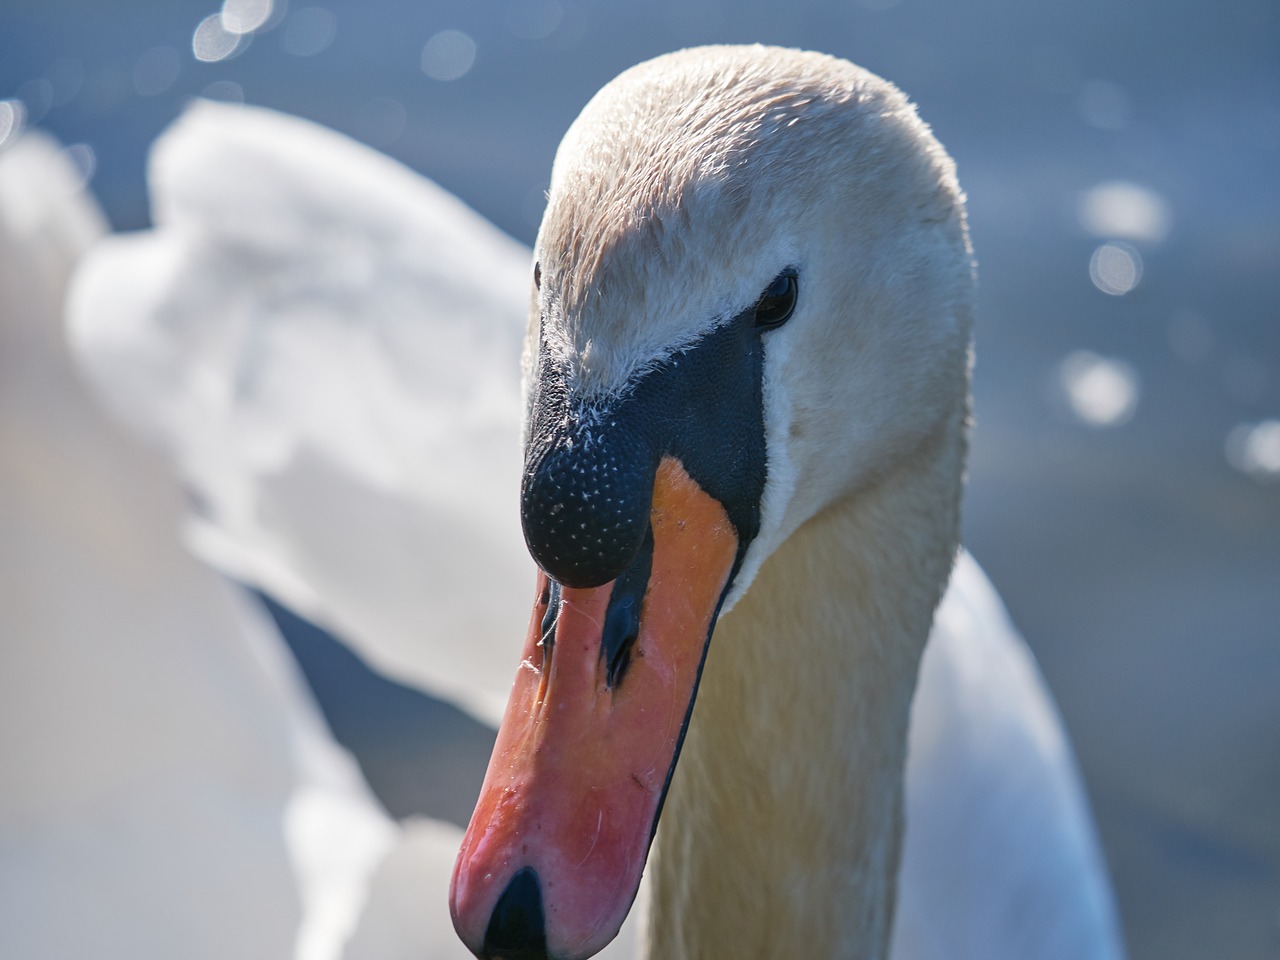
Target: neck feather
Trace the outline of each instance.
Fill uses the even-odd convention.
[[[965,411],[961,411],[897,468],[807,522],[765,562],[750,590],[717,627],[683,751],[666,803],[652,861],[653,899],[648,932],[649,956],[673,960],[731,957],[883,958],[887,953],[902,829],[903,783],[908,715],[919,659],[957,548]]]

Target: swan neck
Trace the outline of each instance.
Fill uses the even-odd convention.
[[[648,955],[655,958],[759,957],[884,958],[887,954],[901,841],[907,724],[920,656],[958,546],[959,502],[965,442],[963,410],[953,421],[880,480],[829,507],[801,527],[766,561],[750,590],[717,628],[681,759],[672,781],[652,860],[653,903],[648,931]]]

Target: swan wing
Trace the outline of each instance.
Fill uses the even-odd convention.
[[[0,151],[0,381],[0,522],[9,561],[0,583],[0,726],[5,785],[0,801],[0,957],[93,956],[102,958],[271,956],[334,960],[357,919],[371,872],[391,842],[393,827],[371,798],[350,757],[332,743],[274,628],[236,591],[186,552],[175,535],[183,507],[179,490],[162,464],[123,435],[86,392],[60,334],[63,299],[74,264],[107,227],[71,164],[50,138],[34,131]]]
[[[440,188],[380,154],[308,122],[260,109],[199,102],[158,141],[149,164],[154,230],[101,243],[78,274],[69,316],[73,346],[91,379],[117,413],[166,452],[193,496],[188,543],[228,575],[256,586],[344,638],[379,668],[497,723],[514,670],[513,639],[522,633],[534,580],[517,525],[519,362],[530,254]]]
[[[892,949],[893,960],[998,960],[1033,957],[1042,960],[1119,960],[1123,955],[1112,895],[1075,761],[1059,717],[1031,653],[1011,623],[996,592],[972,556],[962,550],[924,655],[910,723],[907,780],[907,821]]]

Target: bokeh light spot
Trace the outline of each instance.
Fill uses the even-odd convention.
[[[60,154],[70,162],[77,175],[77,187],[82,188],[90,182],[96,170],[96,154],[92,147],[84,143],[79,143],[66,146]]]
[[[239,35],[253,32],[262,27],[270,18],[273,10],[273,0],[224,0],[220,16],[224,28],[230,33]]]
[[[421,58],[421,69],[427,76],[440,81],[452,81],[465,76],[472,68],[475,61],[477,49],[475,41],[468,35],[458,30],[449,29],[437,33],[428,40],[424,47]]]
[[[1089,271],[1091,280],[1098,289],[1110,295],[1119,296],[1129,293],[1138,285],[1142,275],[1142,260],[1140,254],[1130,245],[1120,242],[1110,242],[1097,247],[1090,260]]]
[[[194,31],[192,43],[192,50],[196,59],[205,62],[219,62],[227,59],[239,52],[247,44],[248,36],[230,32],[223,25],[221,14],[212,14],[201,21]]]
[[[138,95],[146,97],[156,96],[169,89],[178,78],[181,67],[181,58],[175,49],[165,46],[151,48],[143,53],[135,63],[133,71],[133,88]]]
[[[1280,420],[1270,419],[1254,424],[1246,423],[1236,426],[1228,435],[1225,446],[1226,459],[1234,468],[1258,481],[1267,483],[1280,481]]]
[[[1094,427],[1113,427],[1128,421],[1136,410],[1140,393],[1139,380],[1136,370],[1127,362],[1083,350],[1071,352],[1059,365],[1058,374],[1063,393],[1071,410],[1080,421]]]
[[[11,140],[15,140],[22,131],[25,124],[25,107],[21,101],[13,100],[0,100],[0,149]]]
[[[1078,214],[1082,226],[1095,236],[1128,239],[1155,243],[1166,239],[1170,225],[1170,216],[1167,204],[1158,193],[1138,184],[1126,181],[1108,181],[1099,184],[1082,195],[1079,205]]]
[[[328,48],[336,37],[337,23],[335,15],[324,7],[304,7],[295,11],[288,19],[282,40],[284,51],[292,55],[303,57],[316,55]]]

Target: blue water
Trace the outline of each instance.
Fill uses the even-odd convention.
[[[1280,8],[1267,0],[1040,3],[1000,0],[962,4],[940,0],[775,3],[353,2],[295,3],[233,58],[206,64],[192,56],[192,34],[212,4],[7,0],[0,7],[0,98],[17,97],[92,168],[91,184],[119,229],[146,225],[145,149],[190,98],[207,90],[307,116],[372,143],[439,182],[517,238],[532,241],[555,144],[586,98],[621,69],[655,54],[694,43],[760,41],[817,48],[855,60],[903,85],[956,158],[967,188],[982,283],[976,384],[977,418],[965,533],[1039,657],[1077,745],[1118,891],[1134,958],[1277,957],[1280,941],[1280,477],[1239,469],[1250,426],[1280,417]],[[322,700],[374,779],[425,745],[386,732],[455,722],[397,698],[398,718],[354,722],[349,704],[376,704],[364,675],[319,641],[295,645]],[[1110,236],[1081,222],[1081,196],[1107,180],[1130,183],[1160,214],[1125,241],[1142,280],[1123,296],[1105,294],[1090,278],[1090,258]],[[433,80],[423,70],[424,47],[442,30],[460,30],[474,43],[474,62],[457,80]],[[1076,350],[1100,356],[1072,402],[1061,386]],[[392,806],[436,803],[386,779],[382,788]]]

